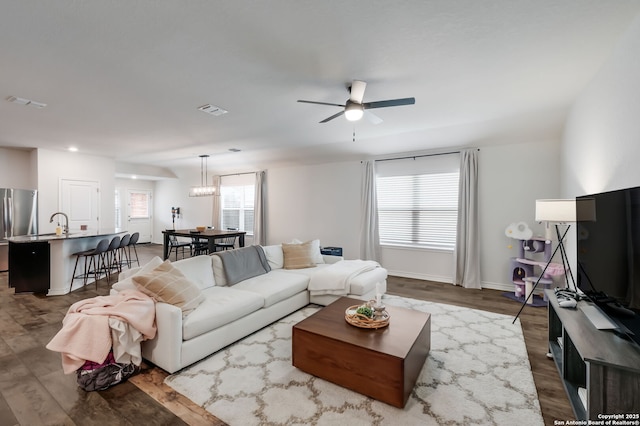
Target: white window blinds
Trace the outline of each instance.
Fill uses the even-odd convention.
[[[252,174],[244,174],[242,175],[226,176],[222,177],[221,184],[221,206],[222,212],[221,223],[222,229],[226,229],[231,228],[246,231],[249,235],[253,234],[254,214],[255,182],[255,176]]]
[[[377,163],[378,176],[376,180],[377,190],[380,244],[451,250],[455,248],[458,201],[459,167],[457,154],[395,161]]]

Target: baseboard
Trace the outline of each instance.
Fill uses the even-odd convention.
[[[450,277],[439,276],[416,273],[410,273],[403,271],[398,271],[388,270],[388,275],[406,278],[453,284],[453,279]],[[507,292],[514,292],[514,284],[491,282],[481,282],[481,287],[484,289],[488,289]],[[540,296],[543,292],[543,289],[539,288],[533,293]]]
[[[515,284],[486,282],[481,283],[483,289],[485,288],[494,290],[510,292],[515,292]],[[544,290],[540,285],[533,293],[537,295],[542,295]]]
[[[483,290],[484,288],[493,290],[504,291],[513,292],[514,290],[514,285],[512,284],[503,283],[487,282],[483,282],[481,283]]]
[[[438,276],[416,273],[410,273],[403,271],[398,271],[388,270],[388,275],[406,278],[422,280],[453,284],[453,279],[450,277]]]

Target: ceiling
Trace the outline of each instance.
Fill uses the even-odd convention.
[[[639,0],[349,0],[244,0],[28,1],[0,0],[0,146],[63,150],[75,145],[84,154],[108,156],[122,162],[169,168],[200,165],[199,154],[210,154],[209,168],[217,172],[246,170],[277,165],[306,164],[379,156],[392,153],[541,140],[559,137],[569,106],[590,81],[640,10]],[[415,105],[374,110],[385,121],[376,125],[364,120],[352,124],[341,117],[322,125],[318,122],[340,110],[336,107],[296,103],[300,99],[343,104],[348,97],[347,85],[353,78],[368,82],[364,102],[415,96]],[[229,111],[218,118],[199,111],[197,107],[210,103]],[[10,95],[48,104],[41,109],[5,101]]]

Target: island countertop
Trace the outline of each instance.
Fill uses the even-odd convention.
[[[84,285],[83,280],[73,279],[76,266],[76,253],[95,248],[100,240],[109,239],[126,234],[128,231],[117,228],[103,228],[98,230],[74,231],[68,234],[57,235],[53,233],[19,236],[8,238],[9,244],[9,258],[11,263],[12,253],[16,253],[12,258],[17,261],[23,260],[22,270],[27,276],[31,270],[46,269],[48,273],[48,289],[43,287],[36,281],[42,281],[41,277],[33,280],[26,280],[25,291],[29,291],[29,288],[37,287],[39,292],[45,292],[49,296],[62,295],[78,289]],[[28,257],[37,252],[36,246],[46,245],[48,253],[48,262],[32,262]],[[14,269],[13,274],[10,266],[9,273],[9,284],[11,285],[18,280],[11,277],[20,276],[20,268]],[[84,269],[84,264],[77,266]],[[33,250],[28,249],[33,244]]]
[[[107,237],[128,232],[125,230],[121,230],[117,228],[112,228],[106,229],[79,231],[74,231],[67,234],[57,235],[54,233],[49,233],[30,235],[15,236],[7,238],[7,240],[16,243],[26,243],[38,241],[50,241],[95,237]]]

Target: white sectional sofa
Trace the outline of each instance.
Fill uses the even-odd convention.
[[[144,358],[170,373],[177,371],[274,322],[311,303],[326,305],[342,295],[367,300],[374,298],[377,291],[385,293],[387,272],[383,267],[368,268],[349,277],[345,294],[316,294],[310,296],[309,285],[314,276],[338,269],[345,262],[341,257],[320,255],[319,248],[313,259],[314,267],[286,270],[282,245],[264,247],[256,246],[184,259],[171,263],[188,281],[199,288],[201,295],[196,308],[187,313],[175,304],[156,302],[156,316],[157,334],[155,338],[142,343],[142,354]],[[135,288],[140,279],[135,277],[148,277],[154,269],[163,263],[159,257],[145,266],[121,272],[118,283],[114,284],[111,291],[116,292],[125,288]]]

